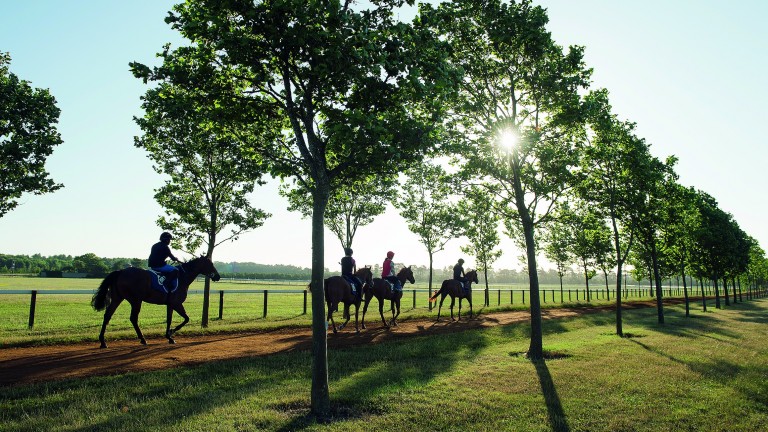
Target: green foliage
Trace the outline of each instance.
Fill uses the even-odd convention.
[[[28,81],[22,80],[9,70],[11,58],[10,54],[0,52],[0,173],[0,218],[18,206],[18,199],[25,193],[41,194],[53,192],[64,186],[49,178],[44,165],[48,156],[53,152],[53,148],[63,142],[55,126],[58,121],[60,111],[56,106],[55,98],[45,89],[38,89],[31,87]]]

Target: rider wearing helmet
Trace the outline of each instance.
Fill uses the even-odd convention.
[[[168,232],[163,232],[160,237],[160,241],[152,246],[150,255],[148,260],[148,264],[151,269],[166,275],[166,277],[159,282],[166,287],[171,286],[177,277],[178,275],[178,269],[165,262],[166,258],[170,258],[174,261],[180,262],[172,253],[169,246],[173,236]]]
[[[394,252],[389,251],[385,260],[382,266],[382,278],[392,283],[395,290],[402,290],[400,282],[395,273],[394,264],[392,260],[394,256]]]
[[[457,263],[453,268],[453,279],[459,282],[462,288],[466,290],[465,282],[467,281],[463,267],[464,260],[460,258]]]
[[[353,274],[357,271],[355,259],[352,257],[353,251],[351,248],[344,248],[345,256],[341,260],[341,273],[343,278],[349,283],[352,288],[353,295],[358,295],[359,291],[357,289],[358,286],[362,286],[362,282]]]

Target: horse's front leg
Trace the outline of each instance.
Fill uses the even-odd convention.
[[[360,330],[358,326],[359,304],[359,301],[358,303],[355,303],[355,328],[357,334],[358,332],[359,334]]]
[[[391,325],[397,327],[398,325],[396,320],[400,313],[400,301],[399,299],[397,300],[393,300],[392,303],[393,319],[392,317]]]
[[[169,344],[175,344],[175,342],[172,336],[171,328],[173,309],[169,303],[166,307],[167,307],[166,330],[166,335],[165,335],[168,340]]]
[[[451,315],[451,321],[456,321],[454,317],[454,313],[455,297],[452,296],[451,299],[450,309]]]
[[[146,345],[147,343],[139,327],[138,322],[138,316],[140,312],[142,303],[141,301],[131,302],[131,309],[130,320],[140,341],[141,345]]]
[[[172,335],[178,331],[190,321],[190,319],[184,308],[183,304],[179,304],[171,308],[174,310],[183,318],[183,321],[172,330],[170,332],[171,339],[170,337],[168,342],[172,344],[176,342],[172,339]],[[169,322],[170,324],[170,317]]]
[[[369,303],[371,299],[372,298],[368,297],[364,300],[363,313],[362,311],[361,323],[361,327],[362,329],[366,329],[365,322],[364,324],[365,316]]]
[[[378,299],[379,303],[379,308],[380,316],[382,320],[383,324],[385,328],[389,328],[389,326],[385,319],[383,315],[383,308],[384,300],[382,299]]]

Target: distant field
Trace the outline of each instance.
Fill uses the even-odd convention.
[[[9,290],[96,290],[102,279],[30,278],[0,277],[0,346],[10,346],[22,344],[45,344],[96,339],[103,319],[103,312],[94,311],[90,305],[91,294],[37,294],[33,327],[29,329],[30,294],[1,294]],[[307,282],[257,281],[222,281],[212,284],[209,312],[209,327],[204,329],[200,326],[203,298],[202,294],[191,293],[184,305],[192,321],[179,334],[227,332],[290,326],[309,326],[311,322],[311,293],[306,296],[307,313],[304,315],[305,299],[303,292],[286,293],[285,291],[303,291]],[[486,312],[503,309],[527,308],[530,300],[526,285],[493,285],[489,293],[489,307],[484,307],[482,285],[473,292],[474,312]],[[401,319],[437,316],[437,302],[430,311],[426,284],[407,284],[401,304]],[[541,289],[542,307],[553,307],[563,305],[585,304],[583,286],[566,286],[561,299],[559,286],[543,285]],[[144,303],[140,316],[140,324],[146,336],[152,338],[161,337],[165,328],[165,307]],[[135,338],[135,333],[129,321],[130,306],[126,303],[119,307],[108,328],[108,339]],[[604,286],[596,291],[594,285],[590,304],[613,303],[613,293],[607,301]],[[370,304],[366,317],[367,323],[380,321],[376,299]],[[264,317],[264,293],[235,293],[234,290],[268,290],[268,316]],[[223,318],[218,320],[220,302],[219,291],[224,291]],[[629,299],[651,299],[644,288],[638,297],[636,291]],[[443,304],[442,316],[449,316],[450,297]],[[205,287],[201,280],[191,284],[190,290],[201,290]],[[385,317],[390,317],[389,302],[384,302]],[[462,313],[469,313],[468,303],[464,300]],[[180,318],[174,315],[174,323],[180,322]],[[458,314],[458,303],[453,310]],[[342,316],[337,312],[336,320]]]

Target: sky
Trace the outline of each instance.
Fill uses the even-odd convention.
[[[176,46],[184,42],[163,20],[175,1],[157,0],[108,1],[98,0],[0,0],[0,51],[11,52],[11,71],[37,88],[49,89],[61,110],[58,128],[64,143],[56,147],[45,165],[52,179],[66,187],[50,195],[23,195],[20,206],[0,219],[0,254],[82,255],[89,252],[104,257],[146,257],[161,231],[155,222],[163,211],[152,196],[164,182],[142,150],[133,146],[134,137],[141,134],[132,117],[142,115],[140,98],[148,87],[130,74],[128,63],[134,61],[156,66],[156,55],[166,42]],[[613,110],[620,118],[637,123],[637,134],[652,144],[651,151],[656,157],[678,156],[679,183],[708,192],[764,249],[768,248],[768,231],[764,173],[768,157],[763,128],[768,120],[768,92],[764,77],[768,66],[768,2],[760,0],[721,1],[717,0],[534,0],[549,11],[549,29],[560,46],[584,45],[586,65],[594,69],[592,87],[609,89]],[[254,193],[262,208],[273,215],[263,226],[215,249],[215,261],[311,266],[311,221],[286,210],[286,200],[278,195],[275,180]],[[407,265],[428,265],[428,253],[392,208],[369,225],[360,228],[353,244],[358,265],[381,263],[389,249],[395,252],[395,262]],[[459,251],[467,239],[455,239],[434,256],[434,267],[447,267],[463,256],[467,270],[475,266],[474,260]],[[496,268],[521,269],[520,252],[506,239]],[[334,269],[343,253],[337,238],[326,229],[325,267]],[[413,8],[401,11],[400,19],[411,19]],[[176,256],[191,258],[182,252]]]

